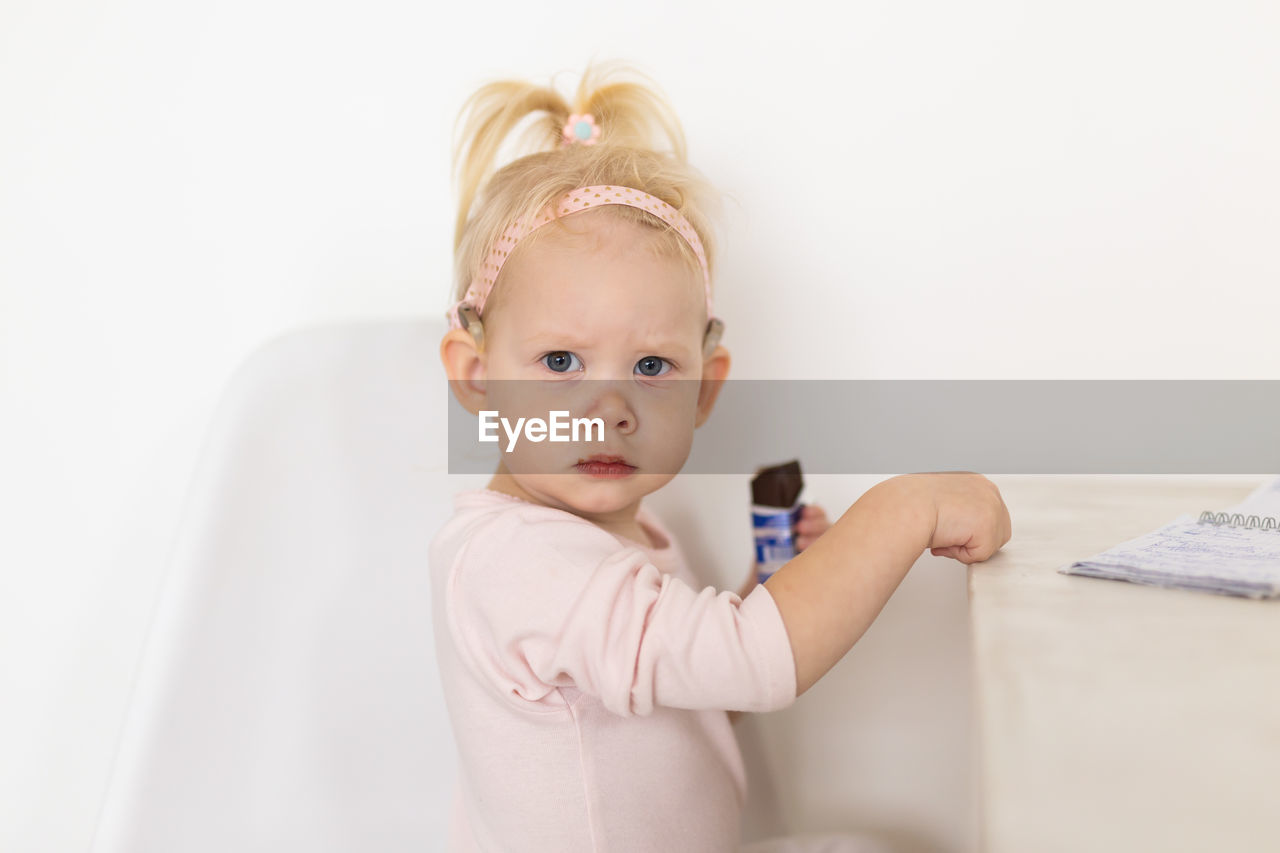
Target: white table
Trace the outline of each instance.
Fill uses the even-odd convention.
[[[991,853],[1063,851],[1280,851],[1280,600],[1254,600],[1058,574],[1057,568],[1149,531],[1183,514],[1233,506],[1254,488],[1248,483],[1200,478],[994,477],[1011,511],[1014,537],[1001,553],[969,570],[969,586],[979,742],[982,849]]]

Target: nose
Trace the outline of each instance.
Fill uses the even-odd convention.
[[[618,380],[597,380],[595,384],[595,394],[588,413],[588,417],[600,417],[605,423],[607,428],[625,435],[633,434],[638,426],[636,412],[625,392],[626,382]]]

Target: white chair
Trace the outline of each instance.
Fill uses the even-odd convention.
[[[434,661],[427,558],[429,541],[452,507],[443,438],[446,386],[436,353],[444,322],[407,321],[336,325],[288,333],[263,346],[235,373],[221,399],[183,514],[184,520],[150,633],[93,848],[96,853],[198,853],[202,851],[431,851],[445,834],[456,758]]]
[[[455,751],[436,669],[429,594],[428,547],[459,489],[483,485],[488,475],[447,476],[446,431],[448,390],[438,356],[443,319],[335,324],[286,333],[257,350],[231,378],[208,433],[151,628],[91,853],[197,853],[302,850],[312,853],[441,851],[453,792]],[[747,841],[792,830],[922,827],[928,833],[896,832],[904,850],[968,849],[964,798],[966,747],[955,743],[967,720],[965,689],[939,693],[936,678],[925,683],[930,709],[900,724],[898,708],[921,706],[902,686],[964,661],[965,615],[962,573],[947,587],[909,577],[876,625],[881,637],[900,639],[877,651],[873,637],[860,658],[824,680],[825,700],[801,699],[805,707],[738,721],[750,783],[743,835]],[[706,582],[735,590],[743,581],[750,544],[743,477],[682,477],[647,500],[675,532]],[[866,486],[841,481],[827,506],[836,515]],[[823,766],[833,743],[858,760],[846,768]],[[921,645],[917,619],[927,606],[935,638]],[[723,542],[741,540],[741,550],[724,554]]]

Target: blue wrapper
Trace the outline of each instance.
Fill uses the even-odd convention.
[[[789,508],[752,505],[751,509],[756,553],[756,570],[757,580],[762,583],[782,566],[796,555],[794,527],[799,520],[803,504],[798,503]]]

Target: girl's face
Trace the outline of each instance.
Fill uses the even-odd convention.
[[[510,473],[522,491],[538,502],[586,515],[615,513],[628,508],[670,480],[687,459],[698,414],[703,332],[707,321],[702,277],[683,258],[662,256],[651,249],[651,232],[641,226],[588,210],[565,220],[575,235],[549,234],[504,266],[503,293],[484,319],[486,347],[482,357],[486,405],[514,425],[518,417],[549,419],[552,410],[568,411],[570,418],[601,418],[604,438],[566,442],[532,441],[522,435],[508,453],[506,434],[499,431],[502,463],[499,473]],[[620,465],[589,464],[595,455],[622,460]]]

